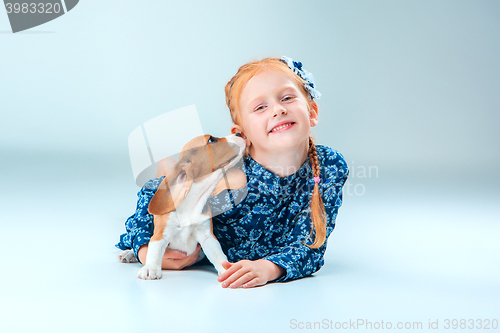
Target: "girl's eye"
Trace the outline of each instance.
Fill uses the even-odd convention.
[[[285,96],[282,100],[284,101],[288,101],[294,98],[292,97],[294,96]]]
[[[263,105],[259,106],[258,107],[253,110],[255,111],[261,111],[265,108],[264,107]]]

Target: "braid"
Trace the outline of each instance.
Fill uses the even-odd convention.
[[[317,158],[317,154],[315,146],[313,141],[311,137],[309,137],[309,149],[308,153],[311,164],[313,171],[314,177],[319,177],[320,173],[319,162],[318,164]]]
[[[321,247],[324,243],[326,239],[326,215],[323,203],[319,189],[319,186],[317,182],[315,182],[312,196],[310,206],[311,212],[311,216],[313,227],[311,230],[311,235],[313,230],[317,233],[313,244],[307,246],[311,248],[317,248]],[[309,149],[308,154],[311,165],[313,172],[314,177],[320,177],[320,167],[318,161],[316,149],[313,141],[311,137],[309,137]]]

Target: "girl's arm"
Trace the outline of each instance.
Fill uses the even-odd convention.
[[[124,250],[131,249],[134,251],[135,257],[139,260],[138,252],[141,247],[148,244],[153,234],[154,229],[153,216],[148,211],[149,203],[161,182],[162,178],[158,179],[153,179],[147,182],[137,194],[138,197],[136,210],[134,214],[128,218],[126,222],[125,221],[126,232],[120,236],[120,242],[114,246]]]

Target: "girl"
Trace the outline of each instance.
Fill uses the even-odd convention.
[[[234,123],[231,133],[240,133],[247,143],[247,157],[244,162],[248,183],[246,197],[240,202],[236,197],[244,195],[242,190],[211,198],[212,201],[234,201],[240,203],[230,210],[213,217],[213,232],[231,262],[223,262],[226,271],[217,278],[224,288],[249,288],[265,284],[270,281],[287,281],[310,275],[322,267],[327,238],[334,229],[338,210],[342,203],[342,188],[348,176],[348,170],[343,156],[331,148],[315,145],[310,135],[310,129],[318,124],[318,107],[315,100],[321,96],[314,86],[312,75],[304,70],[301,63],[284,57],[265,59],[243,65],[225,87],[227,105]],[[147,183],[140,192],[137,212],[127,220],[127,232],[116,246],[122,249],[133,248],[140,262],[145,262],[148,241],[152,234],[152,217],[147,211],[148,205],[160,182],[157,178]],[[199,249],[187,257],[185,253],[167,249],[163,259],[163,268],[178,269],[191,265],[198,259]]]

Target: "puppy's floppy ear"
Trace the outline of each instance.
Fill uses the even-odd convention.
[[[222,191],[226,189],[240,189],[247,185],[247,180],[246,176],[244,172],[237,168],[232,168],[224,173],[224,177],[218,182],[214,190],[210,196],[216,196]]]
[[[186,196],[191,188],[193,182],[191,172],[191,164],[187,164],[181,167],[178,165],[174,168],[168,176],[164,178],[157,191],[149,203],[148,210],[151,215],[164,215],[175,210]]]

